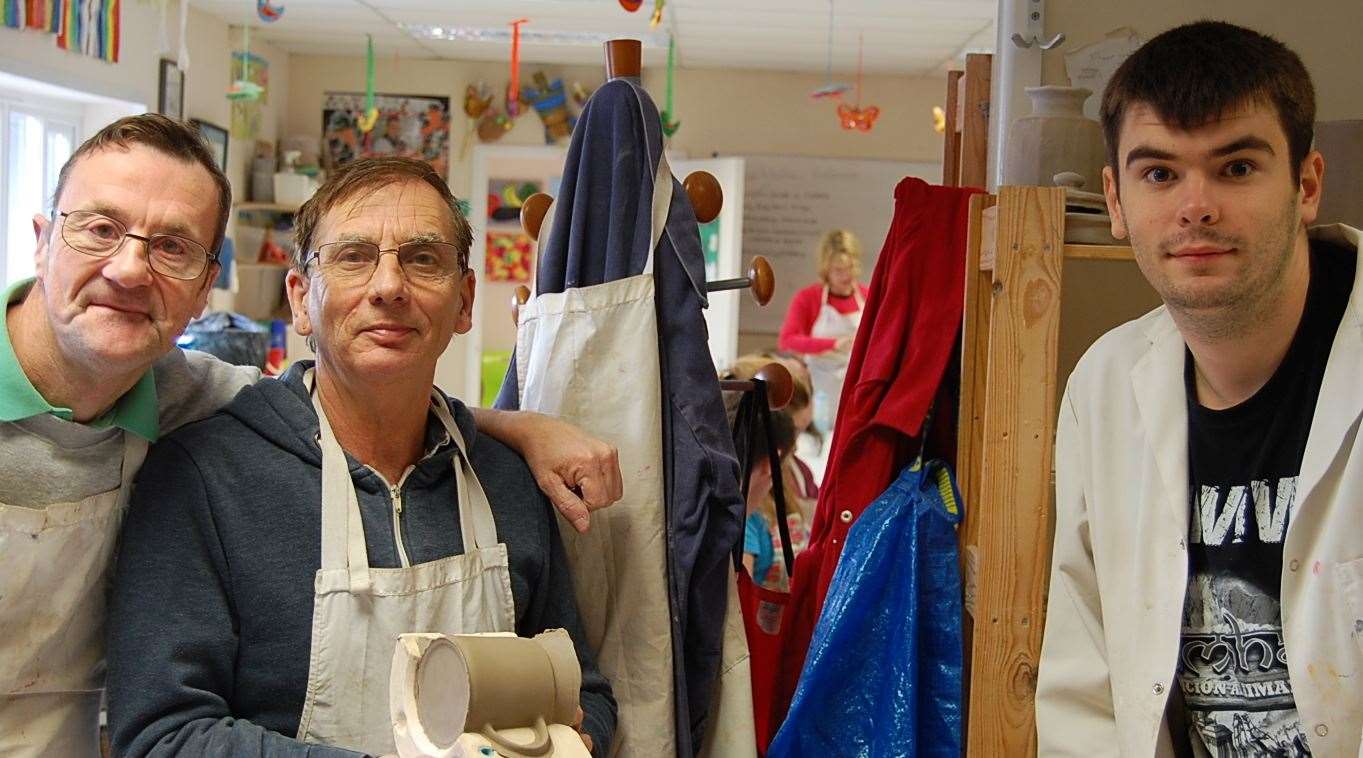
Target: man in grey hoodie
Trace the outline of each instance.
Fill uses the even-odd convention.
[[[436,362],[454,335],[470,329],[475,277],[466,264],[472,233],[444,182],[427,164],[404,158],[374,158],[356,162],[335,173],[297,215],[298,256],[287,278],[296,331],[316,341],[317,362],[300,362],[278,381],[265,380],[243,391],[219,414],[182,428],[156,445],[142,470],[122,538],[109,623],[110,725],[116,753],[131,756],[317,756],[390,753],[394,743],[388,708],[388,668],[396,635],[406,632],[514,632],[523,636],[562,627],[574,638],[583,672],[581,730],[585,744],[606,755],[615,721],[615,702],[586,645],[553,511],[519,456],[480,432],[464,404],[432,388]]]

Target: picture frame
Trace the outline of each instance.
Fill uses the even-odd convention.
[[[225,172],[227,171],[227,163],[229,134],[225,128],[199,119],[190,119],[208,144],[209,148],[213,153],[220,169]]]
[[[184,93],[184,74],[178,67],[176,61],[162,58],[159,65],[159,79],[157,113],[177,119],[183,119]]]

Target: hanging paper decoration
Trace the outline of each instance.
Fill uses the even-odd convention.
[[[573,101],[579,108],[584,106],[591,95],[591,91],[586,89],[581,83],[574,81],[571,86],[571,96]]]
[[[642,7],[642,0],[618,0],[621,7],[628,12],[636,12]]]
[[[850,88],[846,83],[834,83],[832,76],[833,37],[834,29],[834,9],[833,0],[829,0],[829,18],[826,48],[826,80],[823,86],[811,92],[810,97],[814,99],[832,98],[837,99]]]
[[[4,25],[11,28],[18,28],[57,33],[61,31],[62,3],[58,0],[4,0]]]
[[[190,58],[188,46],[187,27],[189,12],[189,0],[180,0],[180,10],[179,14],[180,24],[179,34],[180,34],[178,54],[176,60],[177,66],[182,73],[187,73],[190,65]]]
[[[867,133],[872,129],[880,111],[878,107],[874,106],[861,107],[862,71],[863,67],[862,52],[862,40],[859,34],[857,82],[856,88],[857,96],[857,106],[850,106],[845,103],[840,104],[837,109],[837,114],[842,128],[849,130],[859,130]]]
[[[567,105],[567,97],[562,79],[556,79],[550,82],[543,72],[537,72],[532,76],[536,87],[523,89],[522,96],[527,102],[532,105],[544,123],[546,144],[553,144],[562,139],[570,137],[577,118],[571,114]]]
[[[509,23],[512,28],[512,42],[510,66],[510,77],[505,96],[505,109],[508,117],[514,119],[520,115],[521,95],[519,80],[520,48],[520,28],[522,24],[528,23],[529,19],[522,18]]]
[[[245,51],[233,51],[231,55],[231,71],[239,71],[242,80],[255,86],[260,91],[256,98],[239,98],[231,100],[231,116],[230,133],[233,138],[253,140],[260,134],[263,121],[263,106],[268,104],[269,62],[261,56]]]
[[[661,23],[663,10],[665,4],[665,0],[655,0],[654,11],[650,19],[650,28],[655,28]]]
[[[944,109],[939,106],[933,106],[932,110],[933,122],[933,127],[935,132],[940,134],[945,133],[946,125],[946,115]]]
[[[372,131],[378,120],[379,112],[375,103],[375,66],[372,36],[367,35],[366,81],[366,96],[365,111],[357,121],[357,127],[364,135]]]
[[[54,5],[60,2],[60,8],[53,11],[60,16],[60,27],[55,42],[59,48],[102,59],[107,62],[118,62],[120,51],[121,25],[121,0],[53,0]]]
[[[264,92],[264,87],[252,80],[248,71],[248,65],[251,58],[249,48],[250,26],[245,24],[242,28],[243,44],[241,54],[241,66],[239,76],[230,86],[226,95],[229,100],[238,101],[251,101],[258,100]]]
[[[467,85],[463,102],[463,110],[468,119],[460,153],[461,160],[465,157],[479,118],[489,109],[495,96],[490,87],[485,83]]]
[[[257,0],[257,13],[259,18],[266,23],[272,23],[278,20],[284,14],[285,10],[285,6],[274,6],[267,0]]]
[[[662,130],[667,137],[671,137],[680,128],[680,122],[674,119],[673,101],[674,87],[675,39],[669,34],[669,43],[666,79],[665,107],[660,116]]]

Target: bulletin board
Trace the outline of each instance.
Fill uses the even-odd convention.
[[[778,334],[793,293],[817,281],[817,243],[826,229],[849,228],[860,238],[863,248],[863,283],[867,285],[892,220],[894,188],[901,179],[911,175],[935,184],[941,181],[941,162],[926,163],[771,155],[745,156],[742,256],[745,261],[762,254],[772,263],[776,276],[776,291],[768,307],[761,307],[750,298],[742,298],[739,326],[744,333]]]

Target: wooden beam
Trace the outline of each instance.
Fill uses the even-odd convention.
[[[987,179],[987,149],[989,125],[991,74],[992,56],[988,54],[968,54],[965,73],[964,121],[962,125],[961,167],[959,177],[960,186],[985,188]]]
[[[946,121],[945,126],[943,156],[943,186],[960,186],[961,138],[959,112],[959,82],[965,72],[953,70],[947,73],[946,99],[944,108]]]
[[[988,394],[984,424],[981,483],[974,506],[982,517],[979,530],[979,584],[976,603],[967,753],[970,758],[1023,757],[1037,755],[1034,703],[1051,554],[1055,407],[1063,250],[1064,196],[1061,188],[1002,187],[998,198],[999,220],[986,384]]]
[[[997,202],[993,195],[976,195],[971,198],[968,217],[961,360],[960,397],[956,467],[958,484],[964,505],[964,518],[959,531],[959,548],[965,612],[962,618],[963,646],[963,702],[968,702],[971,682],[971,653],[973,645],[973,617],[978,586],[978,535],[982,514],[975,506],[980,484],[986,392],[985,386],[992,301],[992,273],[981,270],[979,263],[983,233],[982,217],[984,210]],[[970,714],[965,712],[962,721],[963,730],[968,731]]]

